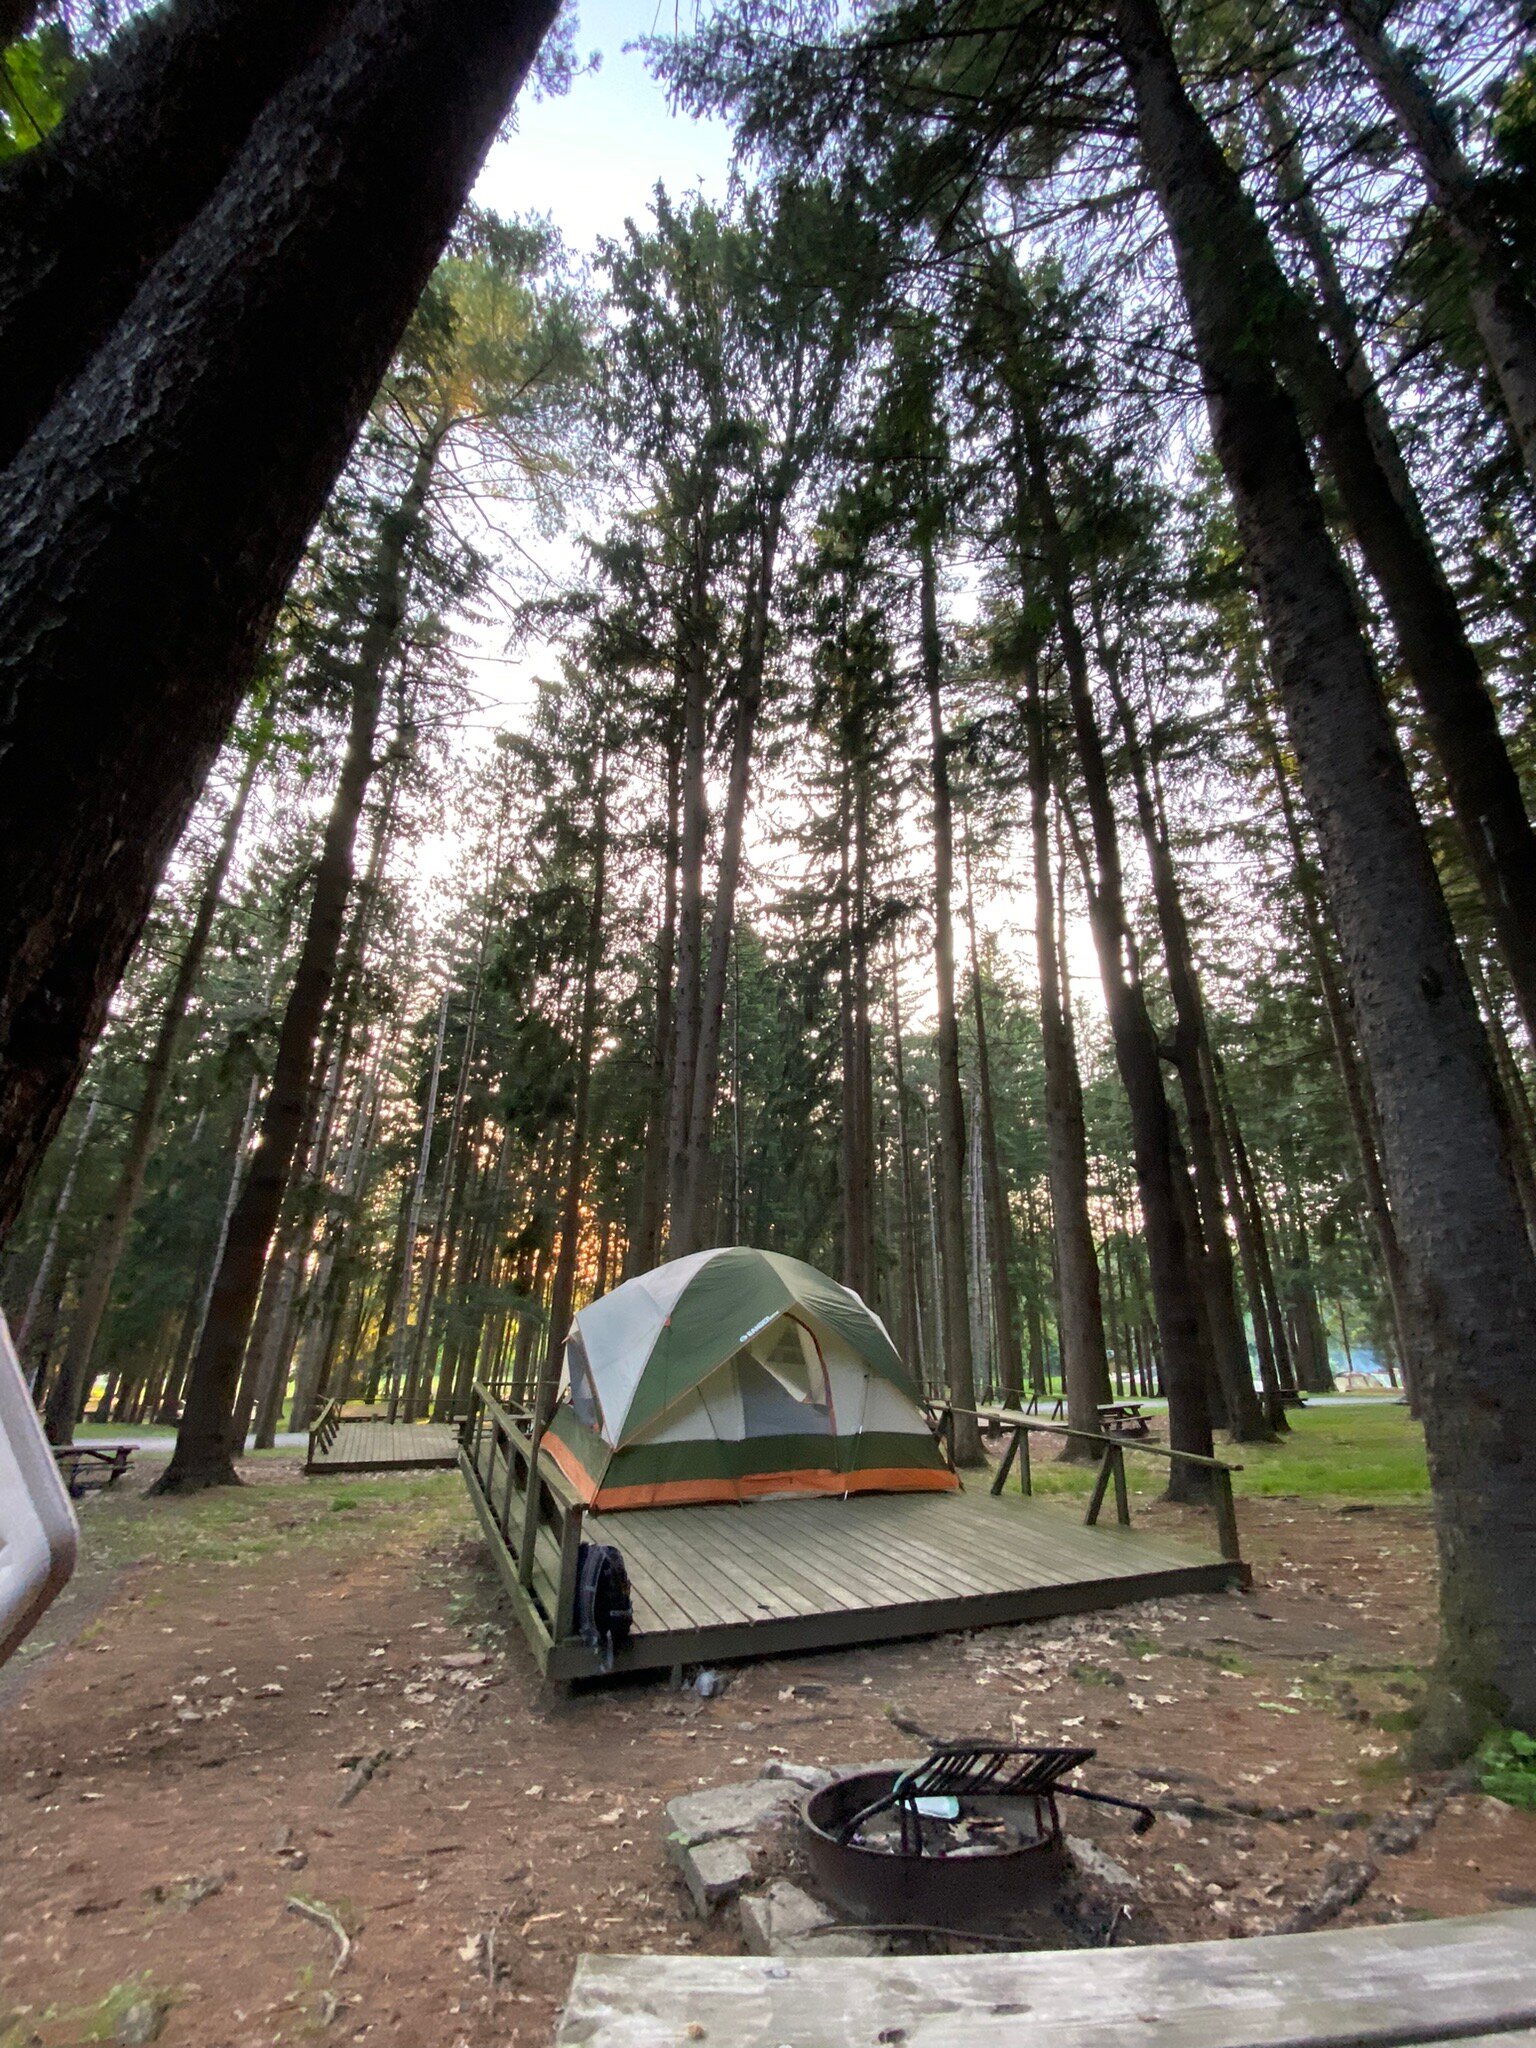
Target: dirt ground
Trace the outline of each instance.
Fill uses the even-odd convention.
[[[738,1667],[718,1699],[647,1682],[565,1698],[545,1689],[500,1607],[456,1475],[368,1482],[305,1481],[292,1464],[273,1463],[207,1527],[177,1539],[179,1505],[114,1494],[84,1506],[88,1561],[74,1595],[0,1693],[0,2048],[157,2037],[170,2048],[241,2048],[322,2040],[468,2048],[545,2043],[581,1951],[734,1950],[734,1930],[693,1921],[665,1855],[659,1809],[674,1793],[754,1775],[768,1758],[837,1765],[920,1751],[928,1733],[1097,1744],[1092,1783],[1157,1805],[1159,1824],[1140,1839],[1112,1814],[1068,1815],[1138,1879],[1121,1941],[1252,1935],[1326,1916],[1342,1924],[1536,1903],[1536,1816],[1405,1776],[1397,1749],[1432,1636],[1433,1548],[1424,1510],[1265,1500],[1242,1504],[1253,1592],[1157,1602],[1069,1621]]]

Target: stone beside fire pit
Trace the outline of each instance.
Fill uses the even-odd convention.
[[[836,1772],[774,1759],[766,1764],[758,1778],[681,1795],[668,1803],[662,1816],[667,1850],[698,1918],[709,1921],[734,1909],[746,1953],[767,1956],[869,1956],[888,1953],[901,1936],[862,1928],[807,1887],[797,1819],[803,1797],[832,1783]],[[1084,1942],[1096,1938],[1096,1930],[1137,1888],[1137,1880],[1108,1854],[1086,1839],[1068,1836],[1066,1844],[1073,1872],[1074,1914],[1039,1930],[1039,1946],[1071,1946],[1073,1921],[1082,1922]],[[917,1759],[901,1759],[867,1769],[909,1769]],[[1035,1946],[1027,1932],[1021,1935],[1020,1946]]]

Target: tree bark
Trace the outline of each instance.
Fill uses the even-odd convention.
[[[734,723],[707,963],[700,994],[697,1044],[693,1067],[682,1184],[672,1218],[672,1256],[686,1255],[703,1248],[710,1161],[726,991],[758,718],[762,700],[768,631],[786,484],[781,476],[779,490],[765,516],[744,629],[743,649],[734,691]]]
[[[942,700],[942,647],[937,604],[937,564],[933,540],[925,534],[919,547],[920,662],[929,715],[934,853],[934,951],[937,1006],[936,1053],[939,1130],[935,1204],[940,1253],[939,1275],[943,1360],[949,1399],[955,1411],[953,1446],[956,1463],[963,1468],[979,1468],[985,1461],[975,1409],[977,1404],[966,1279],[964,1170],[966,1133],[960,1066],[952,908],[954,888],[953,811]]]
[[[1387,1290],[1398,1347],[1411,1386],[1417,1375],[1417,1334],[1410,1319],[1408,1277],[1380,1161],[1379,1121],[1368,1095],[1368,1081],[1361,1071],[1348,1006],[1338,979],[1324,913],[1292,799],[1287,774],[1265,705],[1255,700],[1253,708],[1260,745],[1273,780],[1291,852],[1293,877],[1317,977],[1361,1170],[1367,1210]]]
[[[1277,670],[1286,718],[1319,840],[1360,1035],[1382,1118],[1384,1162],[1425,1350],[1421,1389],[1441,1559],[1441,1650],[1422,1738],[1425,1754],[1467,1749],[1492,1719],[1536,1730],[1536,1523],[1528,1513],[1536,1446],[1536,1267],[1520,1211],[1495,1073],[1367,646],[1315,487],[1295,409],[1251,340],[1249,295],[1214,198],[1226,166],[1186,93],[1156,0],[1116,0],[1116,32],[1130,81],[1144,161],[1171,234],[1205,387],[1214,445],[1227,479]]]
[[[666,824],[662,856],[662,912],[655,953],[655,1000],[647,1118],[639,1200],[634,1230],[626,1249],[621,1272],[625,1280],[658,1265],[667,1197],[667,1081],[671,1066],[676,1028],[673,985],[678,939],[678,894],[680,847],[682,721],[675,716],[668,719],[666,753]]]
[[[598,1020],[599,986],[605,916],[608,848],[606,763],[599,767],[593,822],[593,857],[576,1051],[574,1101],[562,1197],[559,1252],[555,1267],[546,1349],[531,1433],[536,1443],[552,1416],[559,1389],[564,1346],[570,1331],[581,1221],[581,1196],[585,1178],[590,1114],[592,1068]]]
[[[684,688],[681,746],[682,823],[678,893],[677,979],[672,1011],[672,1062],[667,1146],[668,1252],[672,1257],[689,1248],[678,1240],[677,1223],[684,1205],[689,1165],[690,1124],[699,1040],[703,974],[704,870],[709,824],[707,784],[708,748],[708,673],[706,651],[708,592],[708,511],[697,514],[689,603],[684,632]]]
[[[999,1151],[991,1066],[969,877],[968,873],[968,912],[972,1001],[977,1053],[978,1095],[982,1143],[982,1160],[990,1255],[994,1329],[1001,1398],[1005,1405],[1016,1406],[1022,1395],[1022,1360],[1013,1287],[1012,1222]]]
[[[1532,1039],[1536,1043],[1536,837],[1482,672],[1383,408],[1374,399],[1347,315],[1335,296],[1330,324],[1340,334],[1347,367],[1341,371],[1320,336],[1313,311],[1290,285],[1236,173],[1205,130],[1211,151],[1206,202],[1209,230],[1221,232],[1230,264],[1243,274],[1250,319],[1244,345],[1267,344],[1317,437],[1372,577],[1378,586],[1424,714],[1425,725],[1442,768],[1464,851],[1489,913]],[[1325,295],[1338,289],[1320,224],[1310,209],[1302,216]],[[1359,0],[1338,0],[1341,8],[1354,9]]]
[[[1469,271],[1469,304],[1529,476],[1536,482],[1536,309],[1521,282],[1517,265],[1477,174],[1460,150],[1449,118],[1409,59],[1384,32],[1382,12],[1371,0],[1334,0],[1344,31],[1397,120],[1423,175],[1427,189]]]
[[[1090,1217],[1086,1127],[1075,1047],[1063,999],[1057,943],[1049,812],[1052,780],[1044,697],[1037,661],[1031,657],[1026,668],[1024,702],[1034,870],[1036,953],[1039,986],[1048,1176],[1058,1283],[1058,1333],[1068,1426],[1092,1438],[1101,1435],[1098,1407],[1108,1394],[1109,1377],[1100,1276]],[[1068,1459],[1093,1457],[1093,1447],[1068,1437],[1061,1454]]]
[[[1118,827],[1093,699],[1085,647],[1073,597],[1071,564],[1054,499],[1040,421],[1027,402],[1020,400],[1018,414],[1026,454],[1025,473],[1016,482],[1020,505],[1032,509],[1045,560],[1046,580],[1066,674],[1076,754],[1087,800],[1095,856],[1089,882],[1089,910],[1116,1056],[1130,1114],[1136,1171],[1169,1405],[1169,1448],[1208,1458],[1213,1448],[1193,1255],[1181,1218],[1175,1128],[1163,1081],[1157,1038],[1142,989],[1125,904]],[[1203,1499],[1207,1488],[1202,1470],[1176,1461],[1170,1468],[1169,1493],[1172,1498]]]
[[[71,1441],[75,1404],[89,1377],[94,1350],[132,1218],[139,1203],[182,1028],[198,978],[263,749],[253,743],[204,883],[157,1033],[143,1070],[143,1085],[110,1208],[97,1235],[91,1261],[72,1322],[58,1386],[58,1410],[50,1401],[49,1428],[65,1428],[70,1433],[50,1438],[54,1443]]]
[[[1276,1430],[1257,1398],[1239,1306],[1222,1179],[1213,1130],[1214,1115],[1205,1084],[1205,1057],[1209,1037],[1203,996],[1168,835],[1132,708],[1106,647],[1102,664],[1122,727],[1143,840],[1148,858],[1175,1018],[1172,1059],[1184,1099],[1198,1216],[1200,1263],[1213,1354],[1230,1434],[1239,1442],[1273,1441]]]
[[[89,69],[83,87],[47,137],[0,169],[0,470],[12,459],[62,390],[85,367],[148,274],[215,192],[268,99],[314,58],[345,17],[349,0],[270,0],[256,8],[246,0],[181,0],[131,19]]]
[[[0,858],[0,1232],[5,1230],[67,1102],[173,847],[246,687],[283,591],[508,102],[532,61],[554,13],[553,0],[358,0],[343,29],[261,111],[215,194],[147,278],[107,339],[0,480],[0,812],[8,822]]]

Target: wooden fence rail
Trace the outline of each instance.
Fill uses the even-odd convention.
[[[1099,1458],[1099,1469],[1083,1520],[1091,1526],[1097,1523],[1108,1492],[1113,1486],[1117,1522],[1128,1527],[1131,1521],[1124,1460],[1126,1450],[1199,1469],[1207,1474],[1208,1502],[1214,1518],[1220,1555],[1231,1562],[1243,1564],[1231,1476],[1244,1468],[1217,1459],[1136,1440],[1126,1440],[1032,1420],[1021,1412],[998,1409],[964,1412],[946,1403],[931,1415],[952,1466],[954,1461],[955,1421],[958,1414],[969,1414],[985,1426],[1011,1432],[1011,1440],[989,1490],[995,1495],[1002,1494],[1014,1466],[1018,1464],[1021,1493],[1033,1494],[1033,1478],[1029,1439],[1033,1435],[1051,1436],[1091,1444]]]
[[[342,1416],[342,1405],[339,1399],[330,1399],[324,1402],[313,1418],[308,1434],[307,1465],[313,1467],[318,1457],[329,1451],[340,1429]]]
[[[459,1461],[499,1573],[542,1665],[550,1647],[574,1636],[577,1584],[585,1505],[556,1467],[538,1455],[530,1434],[531,1416],[505,1405],[480,1381],[474,1382],[461,1432]]]

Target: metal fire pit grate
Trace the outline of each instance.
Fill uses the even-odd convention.
[[[838,1830],[838,1840],[845,1846],[872,1820],[893,1807],[898,1814],[902,1854],[924,1854],[921,1800],[995,1798],[1030,1799],[1034,1802],[1037,1834],[1043,1839],[1055,1839],[1061,1833],[1055,1798],[1058,1793],[1131,1809],[1138,1816],[1134,1832],[1142,1833],[1153,1824],[1154,1813],[1143,1805],[1061,1783],[1063,1778],[1096,1755],[1093,1747],[1017,1745],[958,1741],[937,1746],[923,1763],[898,1777],[887,1793],[855,1813]]]
[[[938,1745],[923,1762],[909,1769],[870,1768],[836,1780],[807,1799],[802,1813],[804,1850],[812,1872],[827,1897],[860,1920],[936,1926],[955,1930],[996,1927],[1010,1922],[1021,1912],[1054,1909],[1070,1871],[1056,1801],[1065,1795],[1133,1812],[1135,1833],[1144,1833],[1155,1817],[1149,1807],[1061,1782],[1065,1775],[1093,1759],[1093,1748],[1010,1745],[974,1739]]]

